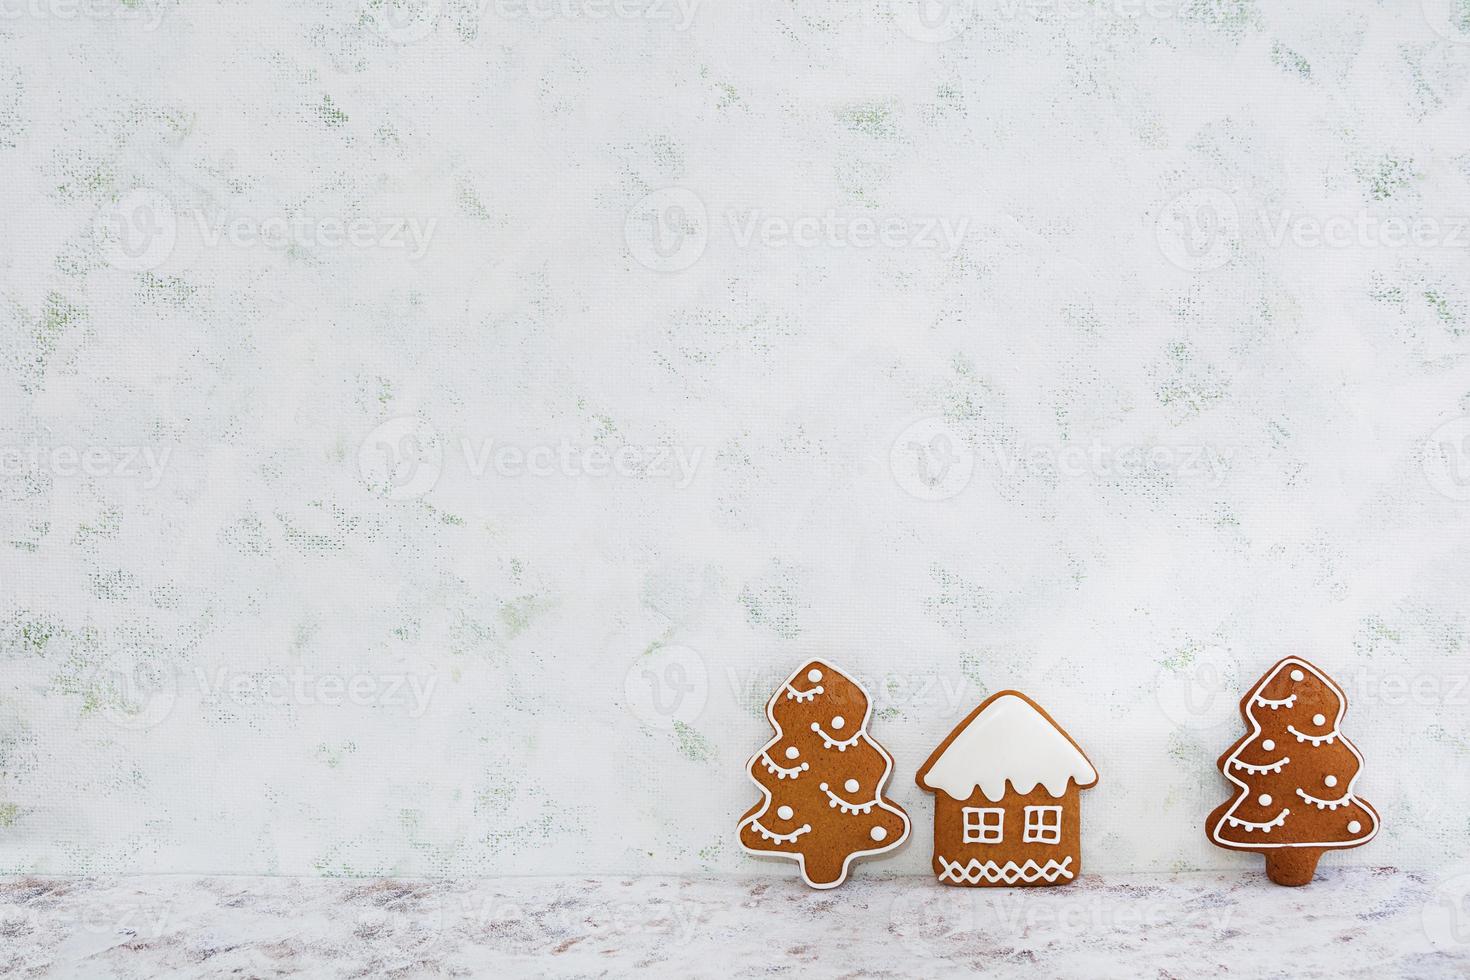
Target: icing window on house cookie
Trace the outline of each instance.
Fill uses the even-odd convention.
[[[963,830],[962,839],[964,843],[998,843],[1002,841],[1005,809],[1001,808],[964,807],[962,811],[963,815]]]
[[[1023,842],[1031,842],[1053,844],[1059,843],[1061,838],[1061,806],[1026,806],[1025,811],[1025,821],[1023,835]]]

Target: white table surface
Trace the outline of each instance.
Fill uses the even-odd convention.
[[[1391,869],[1326,869],[1312,885],[1294,890],[1272,886],[1258,873],[1086,877],[1069,887],[1048,889],[951,889],[921,878],[885,878],[860,872],[844,886],[828,893],[809,890],[779,871],[760,877],[688,878],[541,878],[445,880],[158,876],[106,878],[8,878],[0,886],[0,974],[20,976],[249,976],[516,975],[596,976],[620,974],[754,976],[936,976],[983,971],[987,976],[1144,977],[1234,976],[1245,977],[1470,977],[1470,935],[1458,942],[1426,879]]]

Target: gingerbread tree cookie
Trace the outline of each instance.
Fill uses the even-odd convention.
[[[1260,852],[1265,856],[1268,878],[1279,885],[1298,886],[1310,882],[1324,850],[1359,846],[1374,838],[1380,826],[1377,812],[1354,792],[1364,760],[1339,727],[1347,705],[1342,690],[1324,673],[1301,658],[1289,657],[1277,663],[1241,701],[1241,714],[1252,730],[1217,760],[1218,768],[1237,789],[1234,797],[1211,812],[1205,828],[1211,842],[1223,848]]]
[[[812,661],[802,666],[781,685],[767,704],[767,716],[776,734],[749,762],[746,769],[764,797],[741,818],[738,831],[741,847],[749,853],[781,857],[798,862],[805,882],[815,888],[832,888],[844,882],[853,859],[889,852],[907,840],[911,825],[904,810],[881,794],[894,766],[891,757],[867,732],[871,707],[868,692],[826,661]]]

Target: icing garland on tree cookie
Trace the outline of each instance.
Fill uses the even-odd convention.
[[[765,711],[775,734],[747,763],[747,773],[761,790],[764,798],[742,816],[738,830],[741,847],[749,853],[797,861],[804,881],[814,888],[832,888],[844,882],[854,859],[886,853],[900,846],[910,834],[910,821],[902,808],[882,794],[894,766],[891,757],[867,731],[872,702],[864,687],[827,662],[815,659],[799,668],[774,692]]]
[[[1357,847],[1373,839],[1379,828],[1379,816],[1370,804],[1356,795],[1356,784],[1363,766],[1363,757],[1339,728],[1347,707],[1344,693],[1324,672],[1299,657],[1287,657],[1272,667],[1241,701],[1241,715],[1252,729],[1217,760],[1218,769],[1236,787],[1235,797],[1213,810],[1205,824],[1209,840],[1222,848],[1260,852],[1266,856],[1268,877],[1279,885],[1302,885],[1312,880],[1318,860],[1326,850]]]

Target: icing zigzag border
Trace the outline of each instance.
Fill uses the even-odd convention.
[[[1003,865],[993,861],[981,862],[973,857],[966,865],[948,860],[941,855],[935,855],[944,868],[937,880],[968,884],[978,884],[982,882],[1011,885],[1021,881],[1029,884],[1041,880],[1053,884],[1060,878],[1071,879],[1075,876],[1069,868],[1073,857],[1069,856],[1060,862],[1050,858],[1043,867],[1028,859],[1023,866],[1007,860]]]

